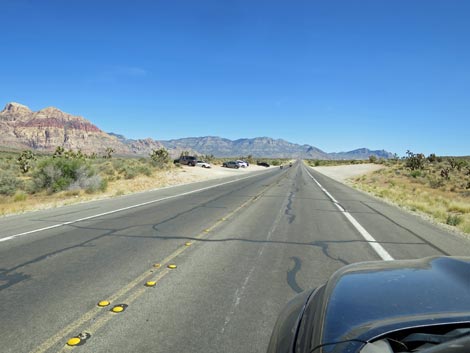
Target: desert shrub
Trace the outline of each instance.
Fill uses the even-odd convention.
[[[22,173],[26,173],[31,169],[36,158],[35,154],[31,151],[30,150],[26,150],[21,153],[17,160],[17,162],[19,165]]]
[[[125,165],[124,165],[119,169],[119,173],[123,175],[125,179],[133,179],[139,175],[139,171],[137,166],[127,164]]]
[[[377,161],[377,157],[374,155],[370,155],[369,158],[369,162],[372,163],[376,163]]]
[[[433,163],[437,161],[437,158],[435,154],[433,153],[431,153],[427,158],[427,160],[431,163]]]
[[[170,158],[168,152],[165,148],[161,147],[163,148],[158,149],[154,149],[150,154],[150,157],[154,166],[159,168],[163,168],[169,165],[170,161]]]
[[[406,152],[407,156],[405,159],[405,164],[406,168],[413,170],[420,170],[424,169],[425,162],[426,160],[424,154],[415,154],[409,150]]]
[[[441,187],[444,186],[444,182],[443,179],[434,178],[429,180],[429,184],[431,188],[436,189]]]
[[[97,178],[93,178],[95,174],[94,170],[82,159],[56,158],[46,158],[38,164],[37,168],[33,174],[33,181],[34,187],[33,189],[35,192],[46,189],[50,192],[56,192],[68,189],[74,189],[81,188],[85,189],[90,186],[90,183],[96,183]]]
[[[0,177],[0,194],[10,196],[14,195],[17,191],[17,190],[23,186],[23,182],[10,172],[6,172],[1,174]]]
[[[90,170],[83,166],[77,171],[77,176],[76,180],[69,185],[67,189],[70,190],[77,190],[84,189],[87,193],[91,193],[99,191],[105,191],[107,185],[107,181],[101,178],[101,176],[95,174]]]
[[[139,173],[144,175],[146,176],[150,176],[152,175],[152,171],[150,167],[146,165],[143,165],[139,166]]]
[[[115,172],[115,170],[113,164],[114,163],[107,162],[99,164],[99,172],[102,174],[109,176],[114,176]]]
[[[441,177],[447,180],[451,179],[450,178],[449,173],[450,172],[449,168],[443,168],[440,173]]]
[[[85,180],[84,184],[82,186],[83,190],[84,188],[87,193],[94,193],[99,191],[102,192],[106,191],[108,185],[108,181],[106,179],[102,179],[99,175],[93,175],[93,176]]]
[[[17,191],[14,195],[13,197],[13,201],[16,202],[25,201],[27,198],[27,194],[25,192],[21,191]]]
[[[416,178],[422,176],[422,172],[419,170],[412,170],[409,175],[414,178]]]
[[[453,226],[455,226],[459,225],[462,221],[463,220],[461,216],[457,215],[449,214],[446,220],[446,224]]]
[[[107,149],[106,147],[105,154],[104,153],[103,158],[107,159],[111,159],[112,158],[112,154],[116,151],[113,148],[109,147]]]

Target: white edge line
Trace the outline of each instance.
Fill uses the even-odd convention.
[[[257,174],[230,181],[194,190],[171,196],[164,197],[159,199],[148,201],[141,203],[98,214],[69,221],[57,224],[20,233],[8,236],[0,239],[0,242],[3,242],[17,238],[22,236],[56,228],[67,225],[104,216],[131,209],[167,200],[195,193],[217,187],[254,177],[261,173],[255,173]]]
[[[331,200],[335,205],[345,216],[349,221],[356,229],[368,243],[381,259],[386,261],[390,261],[395,260],[377,241],[353,216],[343,208],[335,198],[314,178],[307,169],[308,176],[309,175],[319,187]]]

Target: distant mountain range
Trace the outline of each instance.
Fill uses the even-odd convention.
[[[61,146],[67,149],[81,150],[86,153],[101,153],[109,147],[114,149],[116,154],[127,155],[147,155],[154,149],[165,147],[172,156],[178,156],[183,150],[194,154],[213,155],[217,157],[236,157],[247,156],[273,158],[335,159],[366,159],[373,155],[379,158],[392,158],[393,154],[384,150],[374,151],[364,148],[348,152],[328,153],[310,145],[300,145],[283,140],[266,137],[232,140],[214,136],[198,137],[190,137],[165,141],[159,141],[151,138],[134,140],[118,134],[104,132],[85,118],[65,113],[54,107],[47,108],[34,112],[24,105],[12,102],[7,104],[0,114],[0,147],[11,149],[30,149],[44,151],[53,151],[56,147]]]
[[[177,139],[165,141],[159,141],[168,149],[190,149],[199,153],[221,157],[245,156],[252,155],[253,157],[282,158],[324,159],[367,159],[372,155],[381,158],[392,158],[393,154],[384,150],[374,151],[364,148],[358,149],[353,151],[336,153],[328,153],[323,151],[316,147],[307,144],[301,145],[293,143],[280,139],[275,139],[267,137],[260,137],[248,139],[243,139],[231,140],[219,137],[208,136],[206,137],[194,137]]]

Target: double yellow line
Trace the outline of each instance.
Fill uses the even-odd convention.
[[[93,335],[112,318],[114,314],[106,307],[101,307],[97,305],[79,318],[71,323],[39,345],[36,349],[32,350],[31,353],[44,353],[50,349],[61,341],[66,341],[66,338],[76,338],[81,332]],[[160,262],[160,264],[155,264],[153,269],[146,271],[140,275],[106,299],[111,303],[124,303],[128,305],[132,303],[144,293],[148,289],[144,284],[150,280],[156,284],[172,271],[166,266],[174,260],[178,256],[185,252],[191,245],[188,241]],[[280,179],[267,186],[260,192],[218,220],[211,226],[205,229],[193,238],[197,240],[205,237],[216,228],[244,208],[256,201],[272,187],[281,180]],[[66,352],[74,348],[65,343],[60,352]],[[87,322],[94,322],[87,328],[83,328]],[[287,177],[284,172],[282,178]],[[156,267],[158,272],[155,273]]]

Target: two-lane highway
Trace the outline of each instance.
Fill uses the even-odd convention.
[[[353,262],[384,259],[381,249],[393,259],[414,258],[443,254],[470,255],[469,241],[446,232],[426,222],[323,176],[297,162],[291,169],[272,169],[240,179],[221,180],[182,186],[129,197],[0,219],[0,305],[0,341],[4,352],[51,352],[75,350],[81,352],[264,352],[277,315],[286,302],[302,290],[320,285],[339,267]],[[84,338],[81,345],[73,348],[66,345],[67,340],[81,333]],[[110,301],[110,306],[96,306],[101,299]],[[120,304],[123,312],[116,313],[109,310]],[[175,263],[176,269],[166,268]]]

